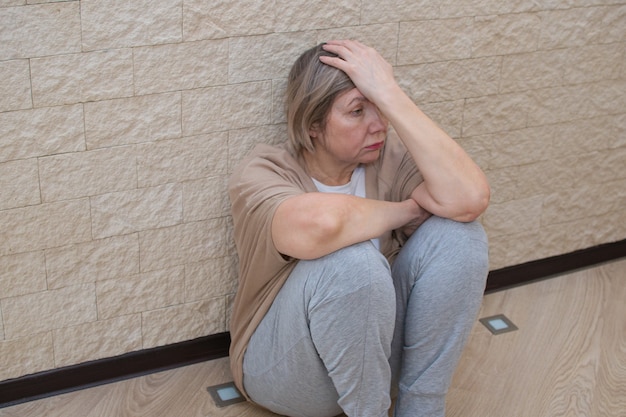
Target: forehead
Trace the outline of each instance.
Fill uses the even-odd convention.
[[[357,88],[353,88],[344,92],[343,92],[336,97],[333,106],[349,106],[356,103],[367,103],[369,102],[361,92]]]

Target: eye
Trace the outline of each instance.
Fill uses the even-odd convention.
[[[358,108],[353,110],[352,109],[351,114],[355,116],[359,116],[363,113],[363,109],[362,108]]]

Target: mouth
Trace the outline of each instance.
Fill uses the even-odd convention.
[[[381,141],[366,147],[365,149],[372,151],[379,150],[384,145],[384,141]]]

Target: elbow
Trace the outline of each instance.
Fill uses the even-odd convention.
[[[324,211],[313,216],[308,220],[307,231],[306,235],[308,239],[307,248],[301,259],[315,259],[320,257],[326,255],[336,249],[332,244],[342,232],[342,224],[337,217],[328,212]]]
[[[490,189],[487,183],[485,185],[475,192],[472,196],[468,198],[465,206],[465,210],[457,216],[455,216],[454,220],[465,222],[471,222],[477,219],[488,207],[490,199]]]

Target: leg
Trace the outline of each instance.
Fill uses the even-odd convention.
[[[386,416],[390,403],[389,389],[391,377],[389,360],[395,315],[395,294],[388,263],[369,241],[345,248],[317,260],[299,262],[251,339],[244,360],[244,385],[252,400],[275,412],[291,416],[333,416],[344,412],[349,416]]]
[[[444,417],[445,397],[455,369],[481,304],[488,270],[488,251],[487,238],[479,222],[461,223],[433,216],[421,226],[408,241],[395,261],[392,269],[397,296],[396,330],[394,336],[392,358],[392,369],[399,388],[395,411],[395,417],[416,416]]]

